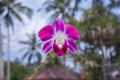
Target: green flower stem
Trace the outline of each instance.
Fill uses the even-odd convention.
[[[47,60],[51,57],[53,56],[52,52],[51,54],[47,56],[45,60],[40,64],[39,65],[35,71],[32,75],[29,80],[32,80],[35,76],[38,71],[42,66],[46,60]]]

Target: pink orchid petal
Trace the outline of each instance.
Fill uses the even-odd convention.
[[[79,33],[76,28],[69,24],[66,24],[66,33],[68,37],[69,38],[73,40],[78,40],[79,38]]]
[[[52,38],[53,34],[54,34],[54,30],[52,25],[47,25],[41,29],[38,33],[38,35],[42,41],[46,41]]]
[[[53,48],[52,44],[53,46],[52,41],[49,41],[45,43],[42,48],[43,53],[48,54],[52,49]]]
[[[66,41],[68,42],[68,50],[72,53],[76,53],[78,49],[77,45],[72,41],[68,40],[70,41]]]
[[[56,55],[59,56],[63,56],[65,53],[67,49],[67,43],[65,42],[62,46],[62,48],[59,47],[56,43],[57,42],[54,42],[53,49]]]
[[[58,18],[57,20],[56,18],[55,24],[56,32],[60,31],[63,32],[64,32],[64,24],[63,20]]]

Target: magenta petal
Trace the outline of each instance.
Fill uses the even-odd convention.
[[[66,33],[68,37],[69,38],[74,40],[78,40],[79,38],[79,33],[76,28],[69,24],[66,24]]]
[[[53,42],[49,41],[47,42],[43,45],[42,50],[45,54],[49,53],[52,49],[53,45],[52,47],[52,43]]]
[[[67,49],[67,43],[65,42],[62,46],[62,48],[59,47],[56,43],[57,42],[54,42],[53,49],[56,55],[59,56],[63,56],[65,53]]]
[[[38,35],[42,41],[45,41],[51,39],[54,33],[54,30],[52,25],[47,25],[41,29],[38,33]]]
[[[66,40],[62,46],[62,51],[65,53],[67,49],[67,43]]]
[[[72,41],[67,41],[68,43],[68,50],[72,53],[76,53],[78,49],[76,44]]]
[[[60,31],[63,32],[64,32],[64,23],[62,19],[58,18],[57,20],[56,18],[55,24],[56,32]]]

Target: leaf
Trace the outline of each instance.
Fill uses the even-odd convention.
[[[0,1],[0,9],[6,6],[5,5],[4,3]]]
[[[28,44],[32,44],[31,43],[30,41],[17,41],[21,44],[26,44],[24,45]]]
[[[4,11],[4,9],[0,8],[0,16]]]
[[[10,3],[10,4],[15,2],[15,0],[5,0]]]
[[[24,54],[22,58],[23,61],[28,55],[29,55],[30,51],[28,51],[25,53]]]
[[[11,9],[12,13],[16,19],[17,19],[21,22],[23,22],[22,18],[21,17],[16,11],[12,9],[12,11]]]
[[[57,9],[57,6],[55,5],[50,5],[46,7],[46,12],[50,12],[49,11]]]
[[[14,0],[3,0],[1,1],[7,5],[7,6],[12,4],[16,1]]]
[[[28,49],[28,47],[24,47],[20,49],[19,52],[23,51]]]
[[[26,34],[27,37],[31,40],[32,40],[32,35],[28,34]]]
[[[36,54],[38,64],[41,62],[42,58],[41,54],[38,52]]]
[[[21,3],[17,3],[13,4],[14,7],[19,6],[21,6]]]
[[[10,11],[5,15],[4,20],[4,22],[6,26],[6,27],[10,27],[11,25],[12,29],[13,30],[14,30],[13,25],[13,21],[11,16],[10,15]]]
[[[56,4],[55,1],[50,0],[52,1],[48,0],[50,1],[46,1],[42,4],[45,5],[52,5]]]
[[[42,43],[41,43],[38,41],[36,41],[40,43],[37,43],[37,47],[41,47]]]
[[[45,7],[42,7],[37,10],[38,12],[43,10],[44,11],[48,12],[49,11],[57,8],[57,6],[55,2],[53,1],[54,2],[50,1],[47,1],[43,3],[43,6]]]
[[[31,52],[28,58],[28,63],[30,63],[33,55],[33,53]]]
[[[33,10],[32,9],[25,6],[23,6],[19,3],[15,5],[14,3],[14,8],[15,8],[22,13],[23,13],[30,18],[31,18],[32,14],[33,14]]]

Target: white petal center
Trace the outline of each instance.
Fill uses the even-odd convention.
[[[57,44],[58,44],[59,47],[63,47],[61,46],[63,45],[65,40],[66,40],[66,36],[64,32],[59,32],[61,31],[57,32],[54,36],[55,39]]]

